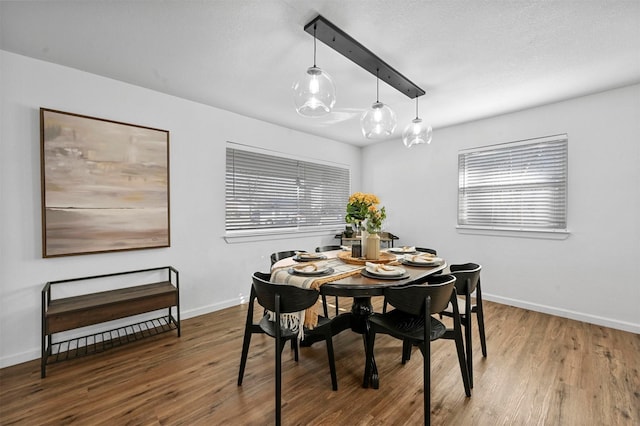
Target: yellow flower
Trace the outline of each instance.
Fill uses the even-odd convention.
[[[380,199],[374,194],[359,192],[355,192],[350,195],[348,204],[347,205],[347,212],[345,219],[347,223],[355,223],[359,226],[366,220],[367,229],[371,232],[379,232],[381,229],[382,223],[386,217],[385,207],[378,209],[378,204],[380,203]]]

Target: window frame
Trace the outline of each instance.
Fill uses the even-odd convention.
[[[351,183],[351,169],[348,165],[295,155],[228,141],[225,150],[225,213],[224,238],[228,243],[236,239],[252,241],[269,239],[279,235],[285,237],[294,237],[310,235],[325,234],[329,231],[336,232],[344,227],[344,207],[348,201]],[[267,162],[270,157],[277,160],[270,165],[283,166],[296,164],[297,179],[300,181],[295,194],[289,193],[290,199],[295,198],[297,216],[295,226],[286,225],[281,227],[277,226],[258,226],[254,228],[236,229],[229,229],[229,204],[228,193],[230,189],[229,152],[238,152],[252,156],[256,156]],[[312,179],[315,186],[319,183],[323,185],[328,184],[322,179],[318,179],[318,170],[322,173],[322,168],[333,169],[343,169],[338,179],[345,179],[339,186],[343,193],[338,195],[337,198],[343,197],[341,201],[332,200],[336,211],[335,221],[324,224],[306,225],[303,221],[316,217],[309,211],[300,211],[300,203],[305,203],[305,193],[299,192],[304,185],[305,177],[299,172],[312,170],[314,175]],[[290,174],[282,179],[290,179],[294,176]],[[325,204],[321,194],[320,203]],[[278,195],[274,200],[282,200]],[[260,180],[259,174],[255,176]],[[317,201],[317,190],[315,196]]]
[[[460,150],[458,154],[458,197],[456,228],[462,233],[487,233],[491,235],[525,236],[564,238],[569,234],[568,223],[568,187],[569,171],[568,150],[569,146],[567,133],[535,138]],[[474,155],[491,155],[493,150],[494,156],[517,153],[530,146],[534,149],[539,147],[549,146],[553,144],[561,146],[551,149],[550,159],[554,160],[558,158],[563,162],[559,168],[547,167],[541,170],[547,173],[559,170],[563,172],[562,190],[561,197],[554,197],[563,201],[553,206],[563,208],[561,215],[564,221],[564,226],[553,227],[535,226],[523,226],[515,222],[508,224],[496,224],[488,217],[486,223],[461,223],[464,207],[468,205],[468,199],[463,203],[463,192],[468,190],[469,186],[464,183],[463,173],[466,178],[468,174],[462,157]],[[540,189],[550,184],[541,182],[531,185]],[[520,158],[515,161],[516,165],[521,165],[525,162]],[[554,151],[563,151],[563,156],[558,157]],[[525,208],[520,207],[520,216]],[[555,199],[550,196],[546,200]],[[498,186],[493,186],[494,192]],[[484,172],[489,173],[488,169]]]

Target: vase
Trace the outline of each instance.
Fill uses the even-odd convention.
[[[366,228],[362,227],[359,237],[360,241],[362,257],[366,259],[366,250],[367,238],[368,234],[366,230]]]
[[[366,260],[378,260],[380,257],[380,237],[378,233],[367,233],[365,246],[364,250]]]

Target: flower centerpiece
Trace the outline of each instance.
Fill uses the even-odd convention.
[[[379,233],[382,228],[382,223],[386,218],[386,212],[385,207],[378,209],[376,205],[372,204],[368,209],[366,217],[366,224],[367,232],[372,233]]]
[[[345,217],[345,222],[355,224],[357,232],[363,231],[362,226],[364,221],[366,226],[366,232],[363,232],[362,239],[362,252],[366,259],[378,260],[380,253],[380,236],[377,234],[381,231],[382,223],[386,217],[386,212],[385,207],[377,208],[380,201],[376,195],[367,193],[355,192],[349,197],[349,201],[347,205],[347,213]]]
[[[346,211],[345,221],[356,226],[356,232],[360,232],[362,229],[362,223],[366,220],[371,206],[375,206],[381,202],[378,197],[373,194],[358,192],[354,192],[349,198]]]

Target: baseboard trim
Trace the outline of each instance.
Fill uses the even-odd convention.
[[[483,292],[483,299],[489,301],[548,314],[571,319],[633,333],[640,334],[640,324],[636,324],[612,319],[553,307],[494,295]],[[207,314],[248,302],[245,298],[235,298],[202,307],[181,312],[181,320],[187,319]],[[7,356],[0,358],[0,368],[8,367],[40,358],[40,347],[21,353]]]
[[[239,305],[248,301],[241,298],[236,298],[205,306],[181,312],[181,319],[187,319],[207,314],[231,307]]]
[[[508,298],[490,294],[483,292],[483,299],[489,301],[543,313],[593,324],[633,333],[640,334],[640,324],[636,324],[604,317],[558,308],[546,305],[538,304],[515,299]]]

